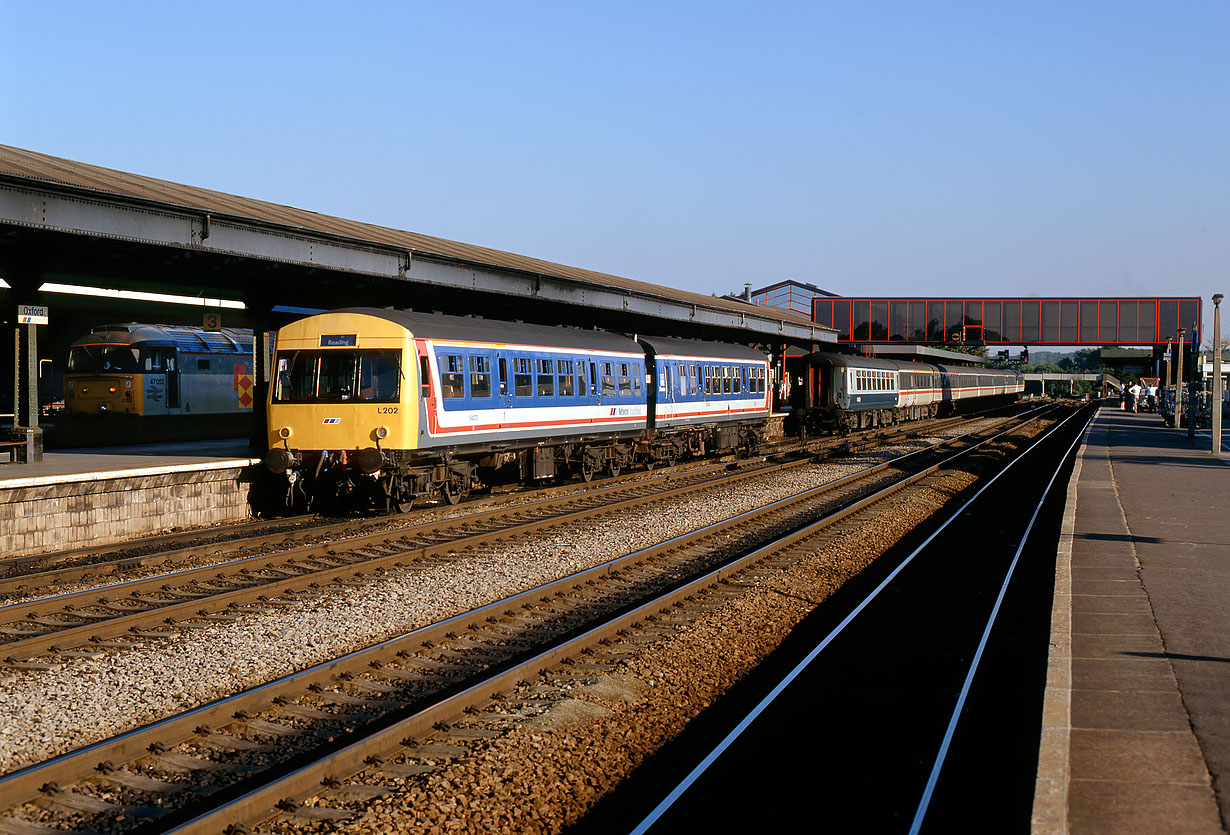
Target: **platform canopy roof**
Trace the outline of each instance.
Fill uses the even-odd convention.
[[[729,338],[741,341],[832,343],[833,331],[795,313],[675,289],[508,252],[342,218],[0,145],[0,272],[11,285],[33,275],[72,275],[106,280],[109,287],[174,292],[232,291],[252,303],[329,307],[374,304],[552,322],[601,325],[612,329]]]

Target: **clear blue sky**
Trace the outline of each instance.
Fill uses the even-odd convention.
[[[843,294],[1176,294],[1204,296],[1230,289],[1230,2],[727,2],[79,3],[0,0],[0,142],[68,158],[706,293],[794,278]]]

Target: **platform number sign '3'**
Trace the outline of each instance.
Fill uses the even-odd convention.
[[[221,316],[221,312],[205,312],[203,318],[203,329],[207,331],[220,331],[222,327]]]

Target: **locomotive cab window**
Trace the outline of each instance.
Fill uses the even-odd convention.
[[[277,353],[277,373],[273,401],[279,403],[336,402],[364,401],[373,402],[395,402],[399,399],[401,375],[400,352],[372,350],[357,351],[345,350],[291,351]]]
[[[138,371],[138,349],[125,345],[81,345],[71,348],[67,370],[72,373],[83,373],[116,372],[125,373]]]
[[[174,370],[174,350],[155,348],[141,350],[143,369],[148,372],[160,373],[166,370]]]

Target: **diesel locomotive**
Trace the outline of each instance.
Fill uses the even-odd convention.
[[[126,429],[138,437],[155,438],[243,435],[250,431],[254,390],[252,331],[226,328],[211,332],[198,327],[139,323],[100,325],[71,343],[64,380],[65,417],[57,422],[56,429],[88,440],[93,437],[117,438]]]

